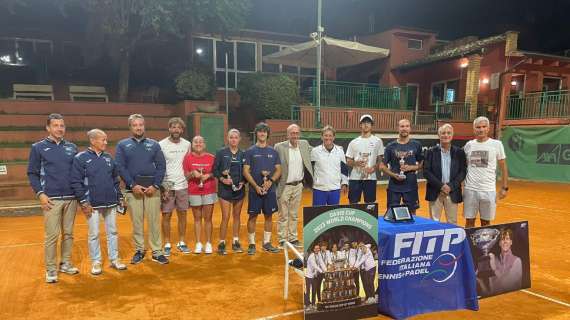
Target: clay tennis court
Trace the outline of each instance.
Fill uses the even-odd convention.
[[[151,261],[147,254],[144,263],[134,266],[123,272],[108,268],[106,260],[103,275],[95,277],[90,275],[90,263],[87,247],[87,227],[84,215],[77,213],[73,261],[80,269],[80,275],[71,276],[60,274],[59,283],[50,286],[44,282],[43,250],[43,224],[41,216],[18,217],[0,217],[0,319],[252,319],[259,318],[302,319],[302,280],[292,273],[289,300],[283,301],[283,254],[257,253],[254,257],[230,252],[226,257],[199,255],[182,256],[174,251],[169,264],[163,266]],[[528,291],[511,293],[481,300],[479,312],[467,311],[443,312],[419,316],[413,319],[570,319],[570,184],[544,183],[511,181],[509,195],[499,203],[496,223],[524,220],[529,220],[532,286]],[[120,252],[124,262],[130,261],[133,251],[129,216],[119,216],[118,221],[120,240]],[[216,205],[215,214],[214,244],[218,239],[217,234],[221,211]],[[385,203],[385,186],[379,186],[377,191],[381,206]],[[428,217],[427,203],[423,200],[419,215]],[[241,240],[244,245],[246,237],[244,212],[242,224]],[[302,205],[309,205],[311,197],[309,191],[305,191]],[[263,219],[259,219],[257,241],[260,239]],[[420,183],[420,198],[425,195],[425,183]],[[102,253],[107,252],[103,235],[102,240]],[[173,232],[173,242],[178,236]],[[192,226],[189,222],[188,236]]]

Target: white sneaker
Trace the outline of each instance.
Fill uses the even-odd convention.
[[[55,271],[46,271],[46,283],[55,283],[59,280],[58,279],[57,271],[53,270]]]
[[[70,263],[68,262],[64,262],[66,263],[61,263],[60,266],[59,271],[66,274],[73,275],[79,273],[79,269],[74,266]]]
[[[128,267],[124,264],[120,262],[120,260],[116,259],[118,260],[113,260],[111,263],[111,267],[116,269],[117,270],[126,270],[127,268]]]
[[[203,247],[201,242],[197,242],[195,246],[195,248],[193,252],[195,254],[201,254],[202,252]]]
[[[100,275],[102,272],[102,267],[101,262],[95,261],[97,262],[93,262],[91,270],[91,274],[94,275]]]
[[[207,242],[205,246],[205,254],[212,254],[213,250],[212,246],[210,242]]]

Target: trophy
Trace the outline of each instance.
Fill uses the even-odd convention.
[[[268,170],[261,170],[261,174],[263,178],[263,183],[265,186],[265,182],[266,182],[270,179],[268,178],[271,172]],[[264,196],[266,194],[269,191],[262,187]]]
[[[230,170],[231,162],[230,163],[226,163],[223,167],[227,168],[222,171],[222,175],[227,179],[231,179],[232,181],[232,186],[231,184],[232,190],[234,192],[239,190],[243,187],[243,183],[240,181],[240,183],[236,186],[230,174]],[[241,181],[241,170],[240,172],[240,179]]]
[[[198,186],[201,190],[204,186],[204,184],[202,179],[201,178],[200,176],[200,182]],[[200,173],[200,174],[202,177],[204,169],[202,168],[200,168],[196,170]]]
[[[172,181],[164,180],[162,184],[161,183],[162,190],[166,195],[170,195],[170,192],[174,186],[174,182]]]
[[[486,228],[477,230],[470,236],[472,243],[482,251],[483,256],[479,257],[477,264],[478,276],[481,278],[489,278],[495,275],[495,274],[490,265],[490,258],[489,253],[490,249],[494,246],[498,239],[500,233],[498,229]]]
[[[400,160],[399,161],[400,171],[398,175],[398,177],[403,178],[401,179],[406,179],[406,176],[403,170],[402,171],[402,166],[405,165],[405,159],[408,155],[408,152],[406,151],[395,151],[396,155]]]
[[[365,180],[369,177],[369,173],[366,170],[369,164],[369,157],[370,153],[360,153],[359,156],[357,156],[355,160],[357,161],[361,161],[365,163],[365,165],[361,167],[360,166],[356,168],[360,171],[360,176],[361,180]]]

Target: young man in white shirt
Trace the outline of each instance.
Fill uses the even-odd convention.
[[[323,144],[312,149],[311,156],[311,162],[313,165],[314,180],[313,187],[313,206],[330,205],[338,205],[340,201],[340,197],[341,191],[346,194],[348,183],[348,168],[346,164],[346,158],[342,147],[334,144],[336,130],[331,126],[327,125],[321,130],[321,137]]]
[[[305,306],[314,306],[316,302],[316,298],[317,294],[320,301],[320,288],[317,288],[318,279],[320,274],[324,273],[324,271],[321,267],[319,260],[320,246],[317,244],[315,244],[312,252],[307,259],[307,266],[305,276],[306,283],[305,302]]]
[[[370,203],[376,202],[376,186],[377,180],[376,173],[377,163],[381,162],[384,152],[384,147],[381,139],[372,134],[373,116],[366,114],[360,117],[361,135],[350,142],[346,153],[347,165],[352,168],[349,179],[349,190],[348,197],[351,204],[359,202],[363,193],[364,195],[364,203]]]
[[[168,257],[171,253],[170,233],[171,229],[171,222],[172,213],[175,208],[178,216],[178,228],[179,240],[176,247],[182,254],[188,254],[191,252],[185,242],[185,237],[187,220],[186,216],[189,204],[188,199],[188,184],[184,174],[183,165],[183,160],[186,154],[190,149],[191,143],[182,137],[185,127],[185,122],[180,118],[176,117],[170,119],[168,124],[169,136],[159,142],[166,161],[166,173],[162,185],[163,190],[161,207],[162,215],[162,232],[165,243],[164,248],[164,255]]]
[[[369,244],[362,244],[359,246],[362,253],[362,255],[356,263],[356,267],[360,269],[361,276],[363,284],[363,288],[367,299],[366,302],[371,303],[375,301],[374,279],[376,274],[376,265],[373,254],[370,249],[371,245]]]
[[[498,194],[499,199],[503,199],[507,196],[508,188],[508,171],[506,161],[506,156],[502,142],[489,137],[489,120],[485,117],[477,117],[473,123],[474,131],[476,139],[470,141],[464,146],[467,162],[467,172],[463,197],[464,201],[464,215],[466,219],[466,228],[474,227],[476,218],[478,212],[480,214],[481,226],[490,225],[491,221],[494,220],[496,211],[496,176],[497,166],[501,171],[501,188]]]

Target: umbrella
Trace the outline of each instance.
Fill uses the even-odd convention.
[[[366,45],[358,42],[335,39],[330,37],[322,37],[322,44],[323,50],[322,57],[326,66],[335,68],[358,64],[373,60],[387,57],[389,54],[389,49],[380,48]],[[268,63],[288,65],[293,65],[310,68],[317,67],[317,54],[318,40],[312,40],[310,41],[294,45],[275,53],[263,57],[263,62]]]

